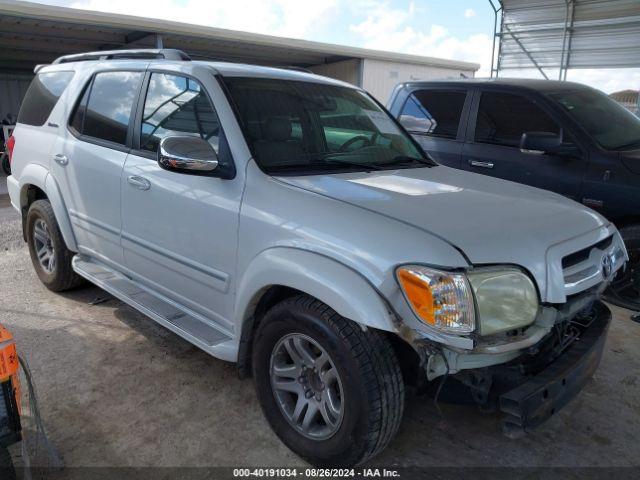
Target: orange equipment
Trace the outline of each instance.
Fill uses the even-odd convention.
[[[20,440],[21,439],[20,406],[19,361],[13,336],[7,329],[0,325],[0,446],[7,446]]]

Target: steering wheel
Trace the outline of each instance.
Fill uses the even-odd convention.
[[[372,144],[372,141],[367,136],[363,135],[356,135],[348,140],[344,143],[338,148],[338,152],[343,153],[347,152],[348,147],[359,141],[364,141],[367,143],[362,147],[367,146]]]

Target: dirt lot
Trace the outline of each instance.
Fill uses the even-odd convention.
[[[88,287],[60,296],[47,291],[38,281],[19,235],[19,217],[6,206],[6,196],[0,206],[0,286],[0,321],[14,333],[21,353],[29,359],[39,393],[42,413],[52,441],[68,466],[269,466],[302,465],[301,461],[278,441],[261,415],[251,381],[240,381],[232,364],[214,359],[97,288]],[[640,324],[629,321],[629,311],[614,308],[614,318],[602,363],[594,378],[577,398],[539,430],[520,440],[511,441],[500,434],[499,419],[491,414],[482,414],[472,407],[443,405],[444,420],[440,418],[430,399],[423,397],[409,399],[400,434],[374,463],[387,466],[640,466]]]

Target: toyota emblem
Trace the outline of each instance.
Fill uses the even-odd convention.
[[[609,254],[605,254],[602,258],[602,274],[604,279],[609,279],[611,275],[613,267],[613,263],[612,256]]]

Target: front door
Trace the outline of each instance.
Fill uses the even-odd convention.
[[[474,172],[497,177],[556,192],[576,200],[581,198],[582,185],[587,163],[581,154],[570,156],[524,152],[520,150],[520,143],[523,132],[548,132],[560,134],[562,127],[536,101],[523,95],[498,91],[482,91],[475,103],[466,142],[462,152],[463,168]],[[567,146],[573,142],[565,130],[563,137]]]
[[[137,148],[127,157],[122,178],[122,241],[126,266],[138,280],[157,292],[203,316],[218,327],[231,331],[231,284],[235,266],[239,214],[242,186],[240,180],[228,180],[207,176],[198,176],[164,170],[157,164],[156,155],[160,139],[173,135],[196,135],[208,140],[217,152],[221,166],[232,161],[228,146],[213,105],[201,84],[192,78],[173,73],[153,72],[148,75],[145,98],[134,143]]]
[[[464,125],[462,119],[466,117],[465,113],[465,104],[468,94],[466,89],[423,89],[412,92],[405,102],[398,119],[403,126],[407,129],[430,156],[439,163],[455,168],[461,168],[461,155],[463,143]]]

